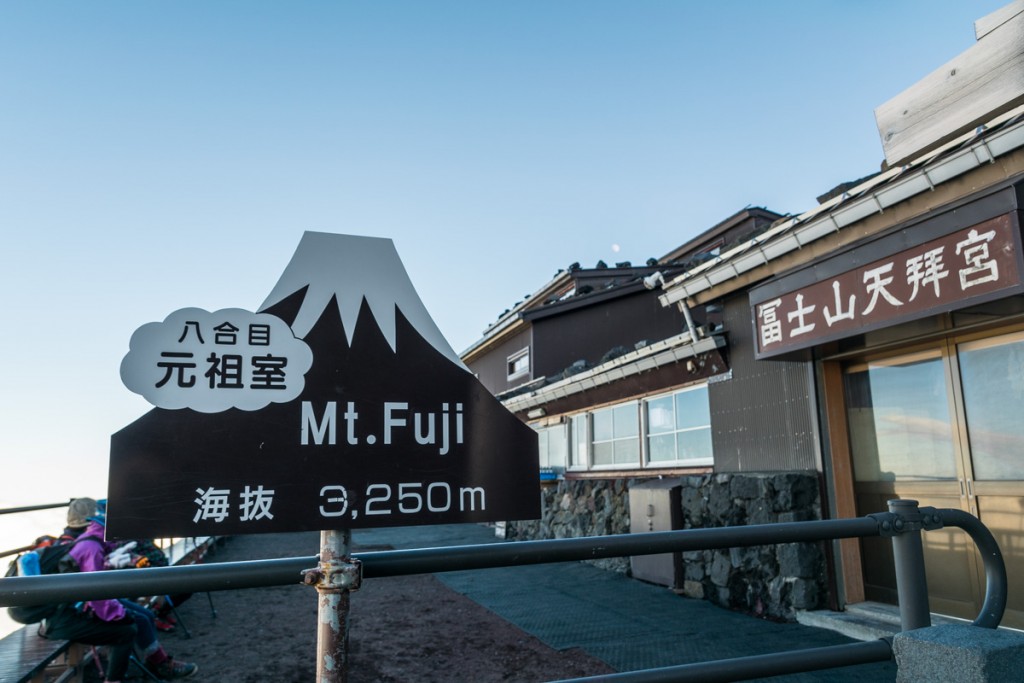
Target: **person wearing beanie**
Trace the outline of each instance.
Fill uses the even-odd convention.
[[[157,641],[153,615],[145,608],[129,600],[107,599],[82,602],[80,608],[63,609],[45,622],[43,631],[47,638],[77,641],[90,644],[111,646],[105,680],[109,683],[121,682],[126,674],[133,645],[140,651],[147,666],[162,679],[188,678],[196,674],[199,668],[196,664],[173,659]],[[68,552],[83,572],[100,571],[105,570],[105,558],[117,545],[103,541],[105,516],[95,500],[79,498],[71,502],[68,514],[68,529],[75,532],[76,542]]]

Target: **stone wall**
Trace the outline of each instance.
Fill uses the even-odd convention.
[[[821,543],[795,543],[724,550],[683,552],[684,583],[676,587],[690,597],[707,599],[722,606],[772,618],[793,619],[796,610],[824,608],[826,597],[826,567]],[[817,473],[789,472],[758,474],[712,474],[680,478],[683,528],[702,528],[822,519]],[[542,519],[535,521],[509,523],[507,534],[512,539],[552,539],[628,533],[630,529],[628,488],[643,479],[581,480],[562,480],[542,488]],[[629,573],[628,557],[592,561],[601,568]]]
[[[821,543],[792,543],[775,545],[684,553],[684,593],[692,597],[704,598],[722,606],[774,618],[793,619],[796,610],[823,608],[826,600],[826,570],[823,549]],[[816,520],[822,518],[817,473],[769,473],[765,474],[715,474],[683,478],[682,482],[683,528],[702,528]]]
[[[628,498],[628,487],[633,480],[619,479],[608,480],[598,479],[560,480],[554,483],[543,485],[541,489],[542,517],[537,521],[509,522],[505,536],[510,539],[527,540],[572,538],[630,533],[630,520]],[[602,568],[623,573],[629,573],[629,557],[594,560],[588,562]]]

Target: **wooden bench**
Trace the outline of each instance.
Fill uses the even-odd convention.
[[[80,682],[84,680],[84,669],[92,659],[93,651],[90,647],[69,641],[51,640],[38,635],[38,625],[27,625],[0,639],[0,683],[63,683]],[[199,561],[219,539],[215,537],[203,537],[195,539],[183,539],[165,550],[171,565],[193,564]]]
[[[67,641],[50,640],[38,635],[38,625],[22,627],[0,640],[0,680],[12,683],[67,683],[84,680],[84,670],[93,655],[91,649],[81,644]]]

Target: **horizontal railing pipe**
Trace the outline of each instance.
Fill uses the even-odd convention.
[[[360,553],[354,555],[362,564],[364,578],[372,578],[615,557],[657,554],[668,552],[739,547],[878,535],[878,521],[867,517],[861,518],[699,529],[606,536]],[[143,571],[118,571],[0,579],[0,607],[123,597],[127,595],[146,595],[288,585],[301,582],[301,570],[314,568],[319,560],[315,557],[234,562],[182,567],[147,568]]]
[[[35,547],[34,543],[33,545],[27,545],[19,548],[9,549],[11,550],[0,551],[0,558],[8,557],[13,555],[17,555],[26,551],[31,550]]]
[[[317,566],[317,556],[293,558],[261,560],[171,567],[152,567],[141,570],[136,569],[23,577],[0,578],[0,606],[19,606],[153,595],[279,586],[301,583],[301,571]]]
[[[579,538],[358,553],[354,556],[362,562],[364,579],[463,570],[687,551],[871,536],[878,535],[878,521],[870,516],[862,518],[728,527]],[[317,565],[317,557],[236,562],[182,567],[150,568],[143,572],[111,572],[7,578],[0,581],[0,607],[179,592],[194,592],[287,585],[301,583],[301,572]],[[985,562],[987,584],[984,605],[975,625],[991,628],[997,627],[1005,610],[1007,594],[1006,571],[999,548],[990,532],[974,517],[958,510],[944,509],[938,511],[945,525],[963,528],[977,544]]]
[[[853,665],[891,661],[892,649],[890,643],[884,640],[879,640],[743,657],[637,671],[565,680],[559,683],[609,682],[622,683],[671,683],[682,682],[721,683],[813,671]]]
[[[998,627],[1005,612],[1008,596],[1008,582],[1004,559],[998,544],[989,529],[977,518],[961,510],[953,509],[936,509],[945,526],[954,526],[965,531],[974,541],[983,560],[986,579],[986,588],[985,597],[979,615],[972,623],[976,626],[994,629]]]
[[[71,500],[59,503],[40,504],[38,505],[0,509],[0,515],[11,514],[66,507],[70,504]],[[0,551],[0,558],[16,555],[32,549],[35,545],[28,545],[23,547]]]
[[[70,500],[59,503],[42,504],[36,505],[2,509],[0,509],[0,515],[28,512],[40,510],[52,509],[69,506],[71,500]]]
[[[375,552],[355,555],[363,562],[363,577],[371,578],[472,569],[655,554],[752,546],[794,542],[809,542],[840,538],[875,536],[879,534],[877,521],[870,518],[846,519],[710,528],[562,539]]]
[[[858,518],[713,528],[608,536],[358,553],[352,556],[361,563],[363,578],[370,578],[630,556],[754,546],[898,534],[907,521],[897,511]],[[316,567],[319,557],[305,557],[157,568],[140,571],[114,571],[0,579],[0,607],[159,594],[277,586],[302,583],[302,571]],[[891,642],[881,640],[645,670],[581,679],[573,681],[628,681],[638,683],[673,681],[734,681],[891,660]],[[991,532],[976,518],[959,510],[926,508],[918,516],[927,530],[951,525],[962,529],[972,537],[984,560],[987,581],[985,601],[975,625],[996,629],[1006,608],[1007,576],[1003,557]]]

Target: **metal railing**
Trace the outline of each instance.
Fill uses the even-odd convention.
[[[29,506],[16,507],[12,508],[0,509],[0,515],[19,513],[65,507],[69,506],[71,500],[58,503],[41,504]]]
[[[58,503],[53,503],[28,506],[0,509],[0,515],[12,514],[52,509],[66,507],[70,504],[71,500]],[[30,550],[35,546],[27,545],[22,547],[0,551],[0,558],[8,557],[14,555]]]
[[[1007,577],[1002,555],[992,534],[978,519],[957,509],[919,508],[916,500],[890,500],[889,511],[858,518],[684,530],[595,537],[357,553],[348,566],[360,568],[363,579],[616,557],[878,536],[892,538],[902,630],[930,626],[930,619],[921,532],[950,526],[962,529],[973,539],[983,558],[987,583],[984,603],[973,625],[993,629],[999,625],[1006,607]],[[0,607],[142,595],[278,586],[300,583],[321,558],[313,556],[178,567],[152,568],[139,572],[107,572],[7,578],[0,581]],[[891,642],[882,640],[693,664],[577,680],[652,681],[729,681],[891,660]]]

